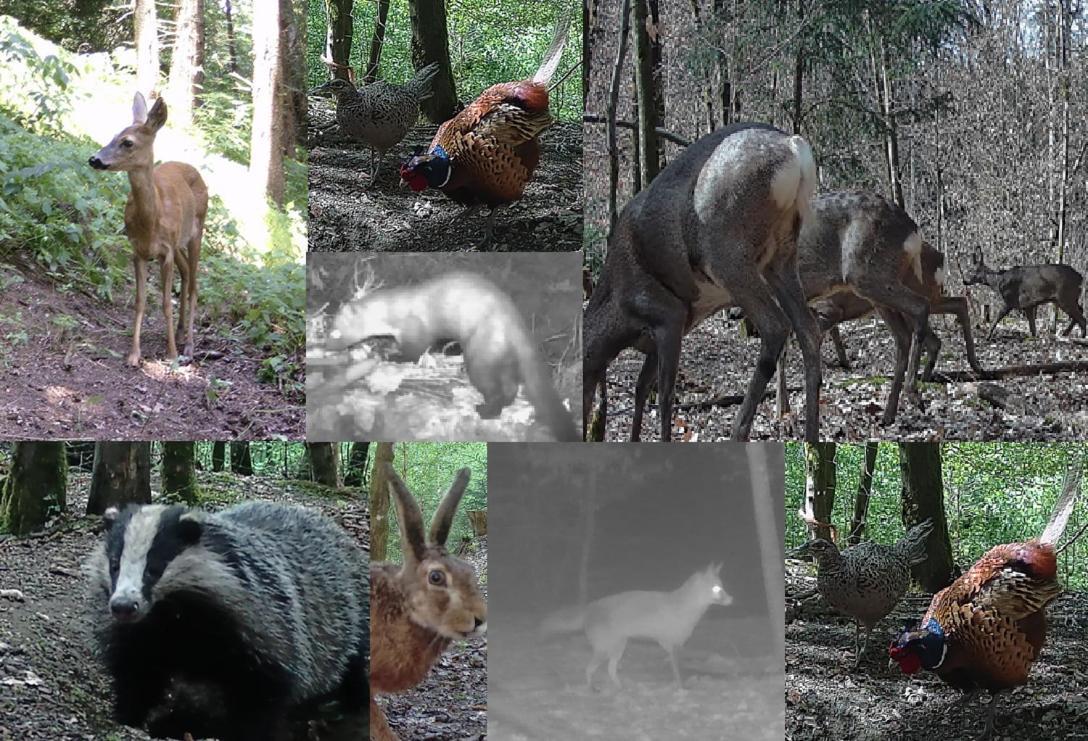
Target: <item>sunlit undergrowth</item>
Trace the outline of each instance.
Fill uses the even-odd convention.
[[[0,17],[0,64],[6,73],[0,77],[0,262],[30,265],[51,279],[59,291],[80,291],[109,302],[132,301],[130,247],[123,233],[123,213],[130,186],[122,175],[97,173],[87,165],[87,158],[102,144],[86,134],[87,101],[130,99],[133,78],[126,53],[78,55],[64,50],[22,28],[11,18]],[[304,279],[306,178],[304,165],[289,161],[286,174],[288,206],[282,211],[257,204],[266,213],[241,213],[230,210],[250,184],[239,181],[236,192],[219,193],[212,187],[199,276],[201,319],[216,332],[251,342],[267,356],[265,377],[294,385],[304,342]],[[190,162],[206,173],[220,172],[220,179],[244,177],[248,157],[251,108],[246,81],[233,78],[211,86],[203,108],[196,111],[194,129],[186,133],[204,153],[200,160]],[[233,181],[218,190],[233,190]]]

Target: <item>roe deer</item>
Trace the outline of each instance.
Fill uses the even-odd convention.
[[[608,674],[614,685],[619,686],[617,667],[630,638],[646,638],[656,641],[668,654],[677,687],[682,687],[677,651],[690,637],[696,625],[712,604],[730,605],[733,599],[722,587],[719,576],[722,564],[712,564],[690,576],[679,588],[670,592],[648,591],[628,591],[601,598],[583,607],[564,608],[548,615],[541,623],[541,631],[547,635],[584,631],[594,652],[586,669],[586,684],[591,687],[593,675],[604,660],[608,658]]]
[[[177,358],[171,301],[174,265],[178,268],[181,280],[178,333],[185,333],[184,355],[193,358],[193,326],[197,303],[197,271],[202,237],[208,204],[208,191],[198,171],[188,164],[175,161],[154,165],[153,146],[155,137],[166,121],[167,109],[163,98],[157,98],[149,113],[143,94],[136,93],[133,104],[133,123],[119,132],[110,142],[89,159],[89,165],[98,170],[124,171],[128,173],[131,189],[125,210],[125,232],[133,248],[133,259],[137,293],[131,351],[127,357],[127,364],[138,367],[141,358],[140,337],[146,299],[147,265],[152,258],[159,261],[163,311],[165,317],[168,361]]]
[[[1072,318],[1062,335],[1069,335],[1074,326],[1079,326],[1083,336],[1088,336],[1088,326],[1080,301],[1083,279],[1082,275],[1072,267],[1062,264],[1050,264],[1012,267],[1006,270],[994,270],[985,265],[981,248],[976,248],[972,260],[971,270],[964,275],[964,285],[985,284],[1000,294],[1004,305],[987,335],[987,341],[991,339],[998,323],[1014,309],[1021,309],[1026,315],[1031,336],[1037,336],[1035,320],[1037,305],[1053,302]]]
[[[815,441],[819,433],[819,393],[821,377],[818,327],[804,299],[796,268],[796,238],[817,183],[815,164],[806,140],[761,124],[734,124],[707,135],[685,149],[654,181],[627,204],[612,232],[600,280],[589,301],[584,317],[583,434],[596,389],[609,364],[623,349],[633,346],[647,355],[636,385],[632,440],[639,440],[643,409],[649,389],[657,378],[662,440],[671,440],[672,399],[682,338],[708,316],[729,305],[739,305],[760,331],[761,346],[755,369],[731,432],[734,439],[746,439],[759,403],[791,328],[799,338],[805,363],[806,410],[805,439]]]
[[[422,514],[413,496],[391,466],[386,463],[384,471],[397,511],[404,564],[371,563],[371,592],[370,741],[397,741],[397,734],[389,727],[381,708],[374,702],[373,693],[403,692],[419,684],[451,641],[486,633],[487,608],[472,565],[449,554],[445,546],[455,512],[468,484],[469,470],[462,468],[439,505],[432,521],[429,535],[425,536]]]

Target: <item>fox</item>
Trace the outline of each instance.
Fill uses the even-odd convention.
[[[593,649],[593,655],[585,671],[586,685],[591,688],[593,676],[604,661],[608,659],[608,674],[615,687],[622,686],[616,672],[629,638],[643,638],[655,640],[668,654],[677,688],[683,686],[676,652],[690,637],[696,625],[711,605],[729,606],[733,599],[724,589],[720,580],[721,564],[712,564],[693,574],[678,588],[670,592],[648,591],[628,591],[601,598],[582,607],[569,607],[552,612],[541,621],[540,630],[545,635],[584,632]]]

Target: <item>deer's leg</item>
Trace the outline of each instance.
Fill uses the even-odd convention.
[[[198,295],[198,267],[201,249],[203,232],[205,224],[205,217],[201,216],[196,219],[195,229],[188,246],[188,257],[189,277],[188,288],[189,292],[188,299],[188,313],[185,344],[185,355],[192,358],[194,350],[194,335],[193,330],[197,311]]]
[[[659,412],[661,416],[661,441],[671,441],[671,417],[674,386],[678,368],[683,330],[687,314],[686,307],[678,303],[674,306],[660,306],[663,315],[652,331],[657,360],[658,398]],[[646,373],[640,372],[640,383]],[[636,398],[638,395],[638,387],[636,387]]]
[[[850,370],[851,366],[845,350],[844,344],[837,324],[831,327],[829,331],[831,336],[839,365],[846,370]]]
[[[640,441],[641,429],[644,410],[649,391],[657,377],[658,365],[658,359],[656,350],[646,355],[636,384],[635,397],[635,403],[630,440],[634,442]]]
[[[950,313],[955,315],[961,328],[965,344],[965,348],[968,364],[975,373],[981,375],[985,373],[976,357],[968,303],[964,297],[946,297],[935,307],[931,309],[931,313]]]
[[[908,321],[896,311],[884,308],[879,308],[878,312],[886,324],[894,339],[896,346],[896,354],[892,380],[881,424],[886,426],[893,423],[897,414],[899,400],[909,362],[909,353],[911,346],[911,330]]]
[[[815,316],[807,304],[792,254],[789,260],[781,259],[764,275],[786,317],[800,347],[803,361],[805,377],[805,439],[811,443],[819,440],[819,398],[822,379],[822,362],[820,351],[822,336]],[[785,341],[784,337],[776,351],[776,356],[780,354]]]
[[[166,338],[167,342],[166,359],[171,361],[177,359],[177,351],[175,341],[175,330],[173,322],[172,293],[173,271],[174,266],[172,257],[168,256],[160,259],[160,269],[162,304],[166,328]]]
[[[927,327],[924,337],[923,344],[927,359],[922,375],[924,381],[931,381],[938,358],[942,343],[938,335],[933,331],[931,327]]]
[[[1030,306],[1023,309],[1028,322],[1030,335],[1034,338],[1037,337],[1036,320],[1036,314],[1037,306]]]
[[[889,286],[874,276],[863,275],[857,279],[856,288],[857,292],[876,306],[884,307],[901,315],[902,320],[909,326],[911,339],[909,356],[906,371],[906,385],[908,396],[920,403],[921,399],[917,389],[917,378],[922,348],[926,333],[930,330],[928,323],[929,305],[925,298],[902,286]]]
[[[1074,326],[1080,326],[1082,335],[1085,336],[1087,324],[1077,296],[1073,296],[1068,298],[1064,297],[1059,301],[1059,305],[1065,313],[1070,316],[1070,323],[1064,331],[1062,336],[1068,336],[1071,332]]]
[[[760,352],[740,410],[734,420],[731,436],[733,440],[747,440],[756,410],[762,399],[766,387],[776,370],[777,363],[789,333],[789,321],[769,290],[768,284],[753,274],[749,277],[743,266],[738,266],[732,277],[740,277],[739,285],[730,284],[728,288],[757,329],[760,339]]]
[[[139,366],[141,357],[140,342],[141,329],[146,306],[147,261],[134,254],[133,259],[136,287],[136,297],[134,323],[131,350],[126,359],[127,364],[134,367]]]
[[[1014,307],[1006,306],[1002,307],[1002,310],[994,321],[990,331],[987,336],[987,341],[991,340],[998,324],[1001,320],[1011,312]]]
[[[786,378],[786,368],[789,344],[787,340],[778,359],[776,377],[776,416],[780,419],[791,411]]]
[[[175,332],[175,337],[184,337],[185,328],[187,324],[188,304],[189,261],[186,253],[182,251],[178,251],[175,255],[175,266],[179,275],[180,283],[178,320]]]

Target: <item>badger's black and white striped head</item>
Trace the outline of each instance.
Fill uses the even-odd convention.
[[[97,553],[93,565],[99,585],[108,597],[109,612],[117,622],[134,623],[146,617],[159,597],[171,587],[171,581],[189,582],[191,578],[183,573],[191,570],[208,553],[199,545],[204,531],[204,515],[181,506],[148,505],[127,507],[120,511],[111,507],[105,514],[108,531],[103,548]]]

